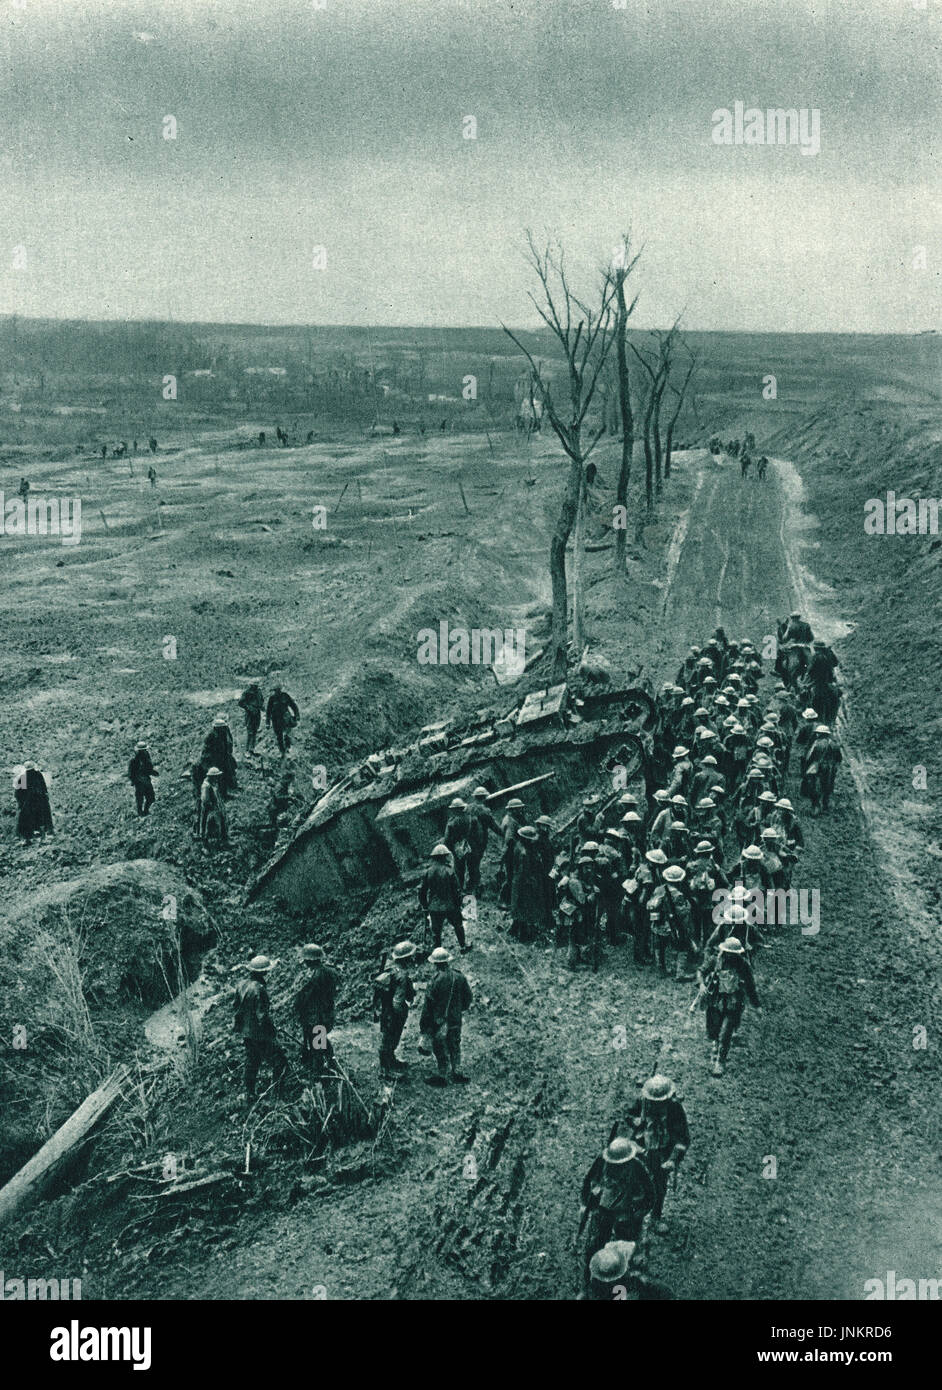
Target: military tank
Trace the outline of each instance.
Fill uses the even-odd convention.
[[[486,786],[495,815],[509,796],[521,792],[532,815],[555,813],[618,766],[622,786],[638,775],[649,755],[656,710],[651,694],[639,687],[574,690],[564,683],[529,692],[507,710],[483,709],[468,717],[425,726],[411,743],[371,754],[324,791],[297,819],[288,838],[247,885],[247,901],[273,896],[296,910],[377,889],[396,875],[409,880],[424,866],[430,846],[442,835],[452,798],[468,798],[477,786]]]

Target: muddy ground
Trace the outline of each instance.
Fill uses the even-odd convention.
[[[652,1240],[651,1269],[683,1298],[862,1298],[864,1281],[891,1269],[914,1278],[938,1276],[938,1245],[926,1234],[939,1211],[938,1000],[936,715],[926,601],[938,602],[939,552],[923,537],[902,557],[863,544],[861,499],[905,482],[919,459],[925,492],[940,496],[939,414],[919,374],[895,371],[897,402],[874,394],[863,419],[848,407],[794,401],[767,421],[718,395],[701,434],[756,432],[776,461],[764,486],[697,448],[679,455],[656,528],[630,550],[628,575],[614,575],[608,550],[588,556],[590,638],[620,674],[641,664],[656,681],[672,675],[686,647],[717,623],[757,640],[798,603],[835,643],[848,689],[844,769],[829,817],[811,821],[796,885],[821,891],[821,933],[781,927],[756,965],[763,1013],[750,1013],[723,1080],[710,1077],[701,1015],[688,1012],[694,989],[634,970],[626,951],[608,951],[598,976],[565,972],[559,952],[508,942],[487,876],[466,968],[477,998],[464,1029],[468,1088],[427,1089],[413,1022],[401,1051],[413,1074],[385,1099],[376,1076],[375,1029],[368,1019],[369,980],[382,945],[422,930],[413,895],[391,885],[374,904],[294,917],[272,905],[245,909],[240,888],[268,851],[262,770],[242,766],[231,851],[208,857],[189,837],[190,789],[179,779],[217,708],[230,711],[245,676],[281,673],[304,713],[294,754],[300,784],[319,763],[335,775],[349,758],[457,708],[492,702],[491,676],[415,665],[415,632],[444,618],[469,627],[535,624],[549,597],[544,557],[561,481],[557,451],[547,438],[527,454],[504,436],[368,441],[347,435],[309,449],[257,451],[197,437],[159,457],[156,490],[124,463],[37,463],[31,485],[81,494],[86,530],[77,548],[26,539],[4,543],[3,621],[8,655],[0,728],[5,766],[34,755],[50,776],[57,835],[46,847],[20,848],[8,807],[0,848],[6,891],[19,896],[118,859],[158,858],[200,889],[221,936],[208,964],[199,1059],[149,1073],[90,1159],[83,1187],[27,1214],[2,1242],[17,1264],[50,1256],[82,1277],[85,1297],[570,1299],[578,1286],[574,1240],[580,1181],[620,1107],[655,1066],[675,1077],[690,1117],[694,1143],[668,1206],[669,1232]],[[262,1107],[245,1122],[229,1007],[231,968],[257,948],[282,959],[272,992],[284,1028],[297,945],[315,935],[346,969],[334,1046],[381,1131],[313,1166],[279,1147]],[[170,1153],[204,1170],[240,1168],[247,1139],[255,1146],[250,1176],[165,1217],[136,1202],[133,1182],[106,1187],[106,1176]],[[137,822],[125,769],[135,738],[144,736],[162,774],[152,820]],[[28,1104],[4,1159],[7,1175],[44,1137]],[[601,540],[615,448],[604,445],[596,538]],[[913,793],[911,764],[927,765],[929,791]],[[154,1064],[140,1004],[141,1065]],[[326,531],[310,525],[317,505],[328,507]],[[912,1046],[919,1025],[929,1029],[927,1050]],[[929,573],[917,589],[910,565]]]

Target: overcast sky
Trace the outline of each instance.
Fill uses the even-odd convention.
[[[0,117],[0,313],[64,317],[454,325],[532,324],[522,229],[558,236],[587,283],[628,224],[646,247],[638,277],[640,325],[663,324],[684,308],[691,329],[914,331],[939,325],[940,4],[915,0],[630,0],[623,11],[610,0],[322,0],[161,0],[2,0]],[[795,146],[720,146],[711,139],[713,111],[741,101],[760,107],[818,108],[821,153],[805,157]],[[177,139],[163,139],[166,115],[176,119]],[[477,121],[477,139],[462,138],[467,115]],[[326,246],[326,269],[312,266],[317,245]],[[913,268],[919,245],[926,246],[926,269]]]

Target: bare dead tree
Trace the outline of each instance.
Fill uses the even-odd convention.
[[[627,304],[625,284],[641,255],[641,250],[631,257],[630,234],[626,232],[623,236],[610,276],[614,286],[616,307],[615,341],[619,407],[621,420],[622,443],[620,467],[616,489],[616,506],[624,508],[626,517],[634,440],[634,421],[627,351],[627,331],[628,321],[637,303],[637,295]],[[615,566],[618,571],[624,570],[627,532],[626,527],[617,527],[615,533]]]
[[[581,575],[586,482],[585,464],[604,432],[604,421],[586,442],[583,437],[586,420],[613,340],[612,310],[615,288],[608,276],[602,277],[598,310],[591,310],[574,293],[569,282],[562,249],[558,246],[539,251],[529,230],[527,234],[528,262],[539,280],[539,299],[531,293],[529,298],[559,344],[565,363],[568,386],[568,405],[554,397],[548,375],[517,336],[502,323],[503,329],[528,360],[544,409],[570,463],[564,495],[550,547],[550,573],[553,604],[552,627],[552,678],[558,682],[566,679],[568,638],[568,585],[566,567],[566,549],[575,525],[576,531],[573,570],[573,640],[576,651],[581,654],[584,634]]]
[[[651,514],[662,490],[663,443],[660,426],[661,406],[670,377],[680,321],[679,317],[668,331],[653,330],[652,335],[656,344],[656,351],[639,349],[635,344],[630,344],[632,351],[645,370],[648,378],[644,420],[644,440],[646,467],[646,511]]]
[[[689,361],[686,373],[679,388],[669,381],[668,385],[671,392],[676,398],[676,405],[668,420],[665,441],[664,466],[664,479],[671,477],[671,460],[674,430],[686,397],[697,363],[697,356],[690,348],[686,341],[682,340],[685,349],[689,356]],[[694,404],[696,409],[696,399],[694,395]]]
[[[646,374],[642,430],[645,461],[645,518],[650,519],[654,515],[656,494],[655,481],[655,460],[653,438],[653,422],[658,403],[658,392],[661,386],[662,365],[658,359],[649,360],[649,354],[630,342],[630,348]],[[640,531],[644,519],[639,517],[637,530]]]

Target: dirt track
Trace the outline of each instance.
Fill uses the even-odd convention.
[[[790,785],[805,824],[807,847],[793,882],[821,893],[821,934],[803,937],[798,927],[780,927],[756,964],[763,1014],[750,1011],[725,1079],[710,1078],[702,1015],[687,1012],[694,988],[634,971],[626,952],[608,953],[599,976],[567,973],[558,952],[510,944],[486,892],[466,967],[477,997],[465,1031],[470,1087],[435,1094],[423,1086],[413,1023],[402,1052],[412,1063],[413,1079],[397,1088],[390,1121],[399,1159],[379,1179],[266,1217],[237,1240],[167,1272],[159,1296],[310,1297],[313,1285],[324,1285],[328,1298],[571,1298],[578,1278],[573,1243],[580,1180],[620,1105],[654,1066],[669,1072],[678,1084],[691,1120],[693,1146],[667,1210],[671,1230],[652,1242],[651,1269],[683,1298],[863,1298],[865,1280],[892,1269],[911,1278],[935,1275],[937,1250],[926,1242],[927,1216],[937,1209],[937,1136],[926,1133],[921,1094],[934,1085],[934,1054],[913,1050],[913,1026],[930,1024],[925,947],[906,927],[876,862],[850,774],[843,770],[830,815],[814,822]],[[716,623],[758,641],[793,604],[799,559],[780,475],[741,486],[737,464],[710,464],[701,454],[702,483],[680,476],[672,486],[693,498],[664,601],[664,619],[647,655],[661,678],[673,673],[685,647]],[[389,939],[418,930],[412,897],[393,890],[375,905],[370,920]],[[337,1052],[358,1076],[375,1069],[375,1035],[367,1023],[337,1028]],[[597,635],[620,663],[618,600]],[[619,1025],[627,1027],[627,1049],[612,1046]],[[469,1153],[483,1182],[468,1181]],[[774,1155],[778,1177],[762,1177]]]

